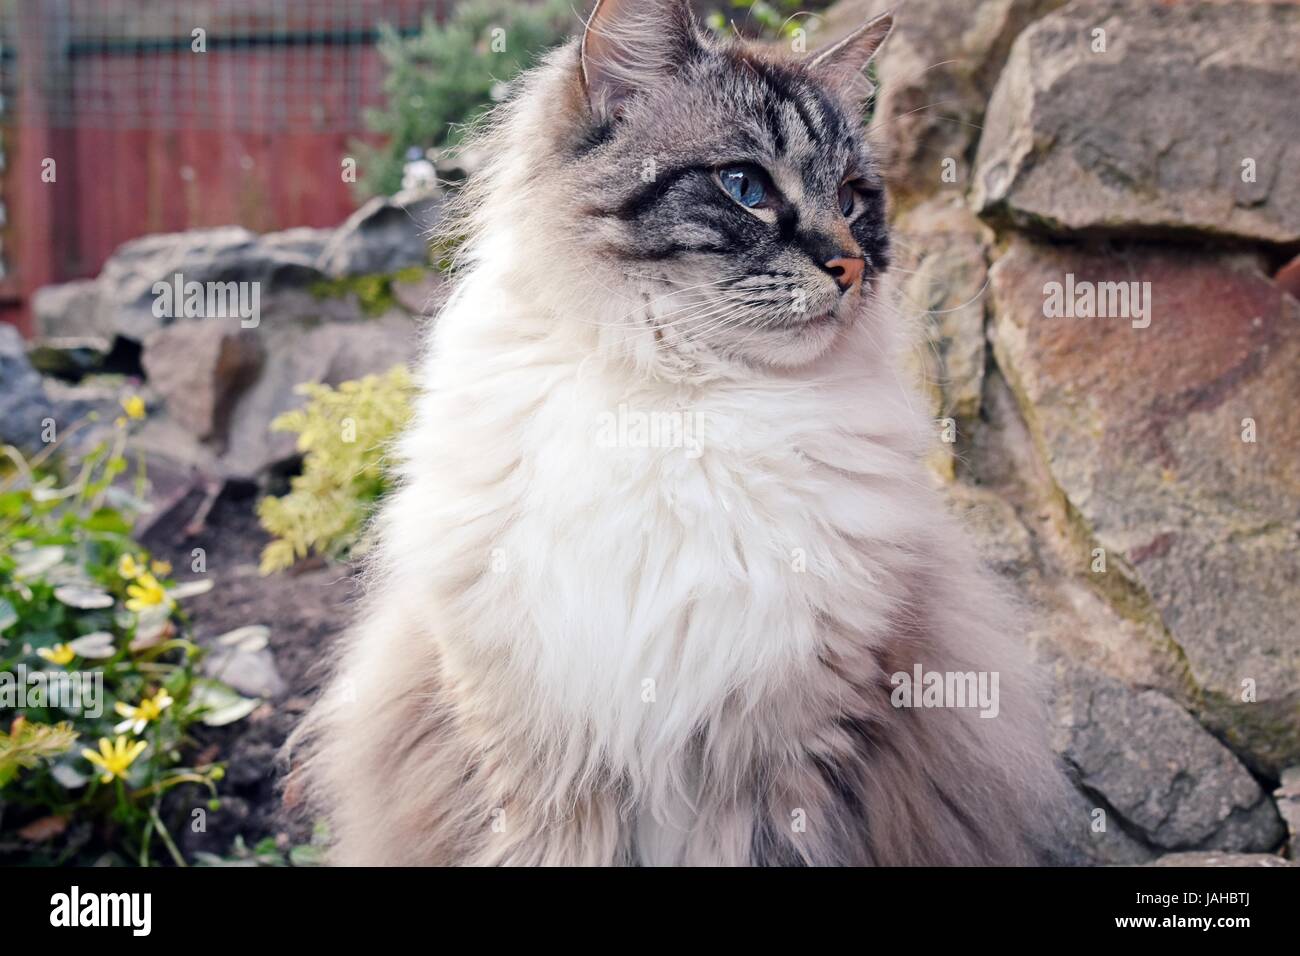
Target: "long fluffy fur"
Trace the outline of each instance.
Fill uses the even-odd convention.
[[[931,427],[895,369],[905,335],[882,276],[830,348],[792,367],[737,360],[656,324],[629,319],[638,303],[655,303],[625,263],[603,262],[592,245],[612,238],[574,215],[597,188],[573,168],[573,143],[591,134],[573,44],[556,52],[491,120],[483,139],[492,161],[466,197],[467,254],[454,295],[432,328],[416,418],[399,446],[400,486],[383,507],[365,601],[338,658],[335,677],[297,736],[294,758],[308,795],[332,827],[334,862],[352,864],[1009,864],[1035,861],[1060,787],[1030,667],[1004,602],[918,465]],[[998,671],[1002,701],[995,720],[968,709],[898,709],[890,705],[890,675],[919,663],[928,671]],[[620,408],[690,414],[700,430],[698,459],[675,447],[596,447],[596,416]]]

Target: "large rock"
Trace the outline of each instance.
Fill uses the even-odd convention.
[[[261,365],[261,348],[255,330],[241,328],[239,324],[210,319],[183,319],[150,334],[145,343],[142,362],[150,384],[163,398],[172,417],[201,441],[221,437],[226,423],[225,418],[237,393],[252,381]]]
[[[428,265],[430,260],[428,237],[437,224],[441,199],[436,192],[402,192],[390,198],[378,196],[364,204],[335,231],[317,261],[318,268],[332,278],[347,276],[394,273],[407,268]]]
[[[993,366],[986,382],[980,422],[969,450],[968,478],[981,484],[977,488],[960,481],[945,488],[952,507],[962,518],[988,563],[1003,575],[1004,583],[1012,589],[1025,617],[1018,630],[1046,661],[1059,658],[1100,671],[1128,685],[1155,688],[1183,701],[1192,683],[1184,659],[1172,650],[1162,624],[1121,612],[1090,581],[1093,572],[1081,578],[1079,546],[1059,530],[1068,524],[1068,508],[1039,454],[1015,398],[1001,373]]]
[[[96,280],[83,279],[37,289],[31,299],[35,335],[44,338],[74,338],[95,335],[100,332],[98,309],[100,288]]]
[[[1081,0],[1030,25],[1016,41],[988,108],[978,152],[972,199],[978,209],[1020,225],[1057,232],[1197,232],[1278,243],[1300,242],[1300,71],[1296,71],[1296,51],[1300,49],[1300,5],[1241,2],[1130,3],[1125,0]],[[1104,31],[1105,52],[1099,50],[1096,30]]]
[[[931,399],[934,418],[955,418],[961,433],[970,428],[978,417],[985,366],[985,320],[988,264],[987,257],[994,236],[955,195],[931,199],[904,213],[893,226],[899,258],[902,307],[907,315],[919,319],[923,332],[918,358],[921,375]]]
[[[955,3],[950,0],[844,0],[826,11],[823,24],[813,38],[813,48],[842,37],[871,17],[890,10],[895,11],[895,29],[878,59],[880,95],[873,119],[890,151],[888,177],[895,195],[924,195],[941,190],[962,194],[969,184],[969,162],[990,95],[1015,36],[1030,22],[1062,4],[1066,0],[982,0],[978,3]]]
[[[1106,865],[1132,865],[1150,861],[1157,853],[1125,831],[1124,822],[1117,818],[1112,808],[1078,789],[1071,792],[1071,802],[1057,826],[1059,863],[1064,865],[1081,864]]]
[[[154,311],[160,297],[153,291],[157,282],[175,283],[178,274],[182,283],[242,283],[251,298],[254,283],[261,311],[269,311],[271,299],[303,295],[321,280],[395,273],[414,266],[428,266],[430,258],[427,237],[437,224],[441,198],[426,190],[370,200],[335,230],[299,228],[261,235],[234,226],[146,236],[125,243],[108,259],[98,279],[77,281],[38,290],[33,301],[38,336],[63,338],[93,336],[111,340],[117,335],[141,343],[152,332],[179,319],[194,318],[175,305]],[[254,328],[261,321],[244,321],[242,315],[204,318]]]
[[[391,290],[394,300],[414,316],[433,316],[445,303],[450,293],[450,284],[439,272],[431,267],[423,271],[418,278],[407,279],[400,276],[392,281]]]
[[[1054,701],[1065,737],[1064,757],[1077,770],[1084,790],[1098,795],[1149,843],[1160,848],[1241,851],[1270,851],[1283,836],[1283,824],[1267,795],[1237,758],[1173,700],[1154,690],[1137,691],[1082,668],[1070,668],[1059,678]]]
[[[267,470],[296,456],[294,434],[270,431],[268,425],[278,414],[302,405],[304,400],[294,389],[303,382],[319,382],[334,385],[411,362],[419,346],[418,324],[407,315],[394,311],[377,319],[347,323],[331,323],[308,329],[296,323],[267,322],[259,330],[259,339],[265,352],[262,375],[240,396],[230,416],[227,446],[219,467],[231,478],[257,478]]]
[[[104,336],[120,335],[142,342],[150,332],[173,321],[181,311],[176,308],[155,316],[155,282],[173,283],[179,274],[183,283],[249,283],[248,302],[255,287],[259,302],[281,288],[302,286],[322,277],[313,264],[326,244],[323,230],[299,229],[261,236],[239,227],[221,227],[174,234],[150,235],[125,243],[107,261],[97,281],[98,298],[95,315],[96,332]],[[207,318],[236,326],[243,324],[238,316]]]
[[[1151,619],[1168,633],[1169,652],[1186,665],[1192,685],[1184,699],[1254,767],[1271,775],[1300,759],[1300,643],[1295,640],[1294,608],[1300,603],[1296,500],[1300,498],[1300,435],[1295,427],[1294,404],[1300,389],[1300,306],[1244,261],[1185,250],[1142,247],[1090,252],[1017,240],[992,269],[995,351],[1053,479],[1065,496],[1078,576],[1095,582],[1130,619]],[[1045,318],[1050,283],[1150,282],[1147,318]],[[1090,574],[1097,546],[1105,551],[1106,573]]]
[[[42,447],[47,420],[55,420],[56,427],[64,427],[72,422],[63,420],[59,409],[46,392],[40,375],[29,362],[23,340],[15,327],[0,322],[0,444],[11,444],[28,453]]]

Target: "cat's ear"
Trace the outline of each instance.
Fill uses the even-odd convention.
[[[625,101],[631,96],[652,86],[675,71],[698,48],[699,40],[688,4],[685,0],[598,0],[586,26],[581,44],[581,78],[593,113],[599,120],[616,120]]]
[[[865,75],[866,68],[875,56],[893,28],[893,15],[887,12],[871,20],[838,42],[817,53],[811,61],[811,69],[829,86],[855,102],[863,105],[874,92],[874,87]]]

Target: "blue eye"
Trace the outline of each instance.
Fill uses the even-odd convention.
[[[753,166],[740,165],[720,168],[718,172],[719,179],[724,189],[735,201],[748,208],[755,208],[761,206],[767,198],[766,178],[762,171]]]

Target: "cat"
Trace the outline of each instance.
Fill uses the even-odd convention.
[[[415,416],[396,451],[401,481],[380,509],[360,620],[342,643],[333,678],[293,740],[297,781],[331,829],[333,863],[409,865],[809,865],[1028,864],[1042,859],[1062,790],[1028,653],[1016,642],[1014,616],[925,476],[931,426],[897,366],[910,334],[891,303],[884,182],[860,117],[871,90],[863,72],[893,26],[884,15],[824,51],[803,56],[704,32],[682,0],[600,0],[582,33],[524,76],[473,142],[490,159],[461,192],[455,230],[465,240],[454,291],[431,328]],[[954,674],[997,692],[994,708],[952,698]]]

